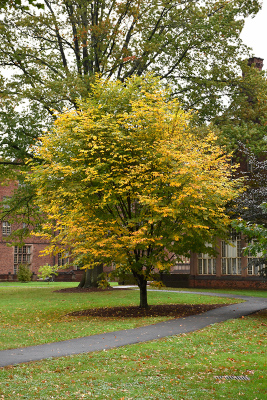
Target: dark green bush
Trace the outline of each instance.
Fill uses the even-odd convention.
[[[17,276],[18,280],[18,281],[23,282],[27,282],[31,281],[32,276],[32,272],[27,264],[22,264],[18,266],[20,267],[19,268]]]

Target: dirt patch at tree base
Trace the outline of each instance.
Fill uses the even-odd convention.
[[[208,305],[203,304],[197,305],[193,305],[169,304],[167,305],[152,305],[147,308],[141,308],[137,306],[119,307],[111,307],[97,308],[78,311],[68,314],[69,316],[73,316],[80,317],[89,316],[109,318],[133,318],[165,316],[179,318],[199,314],[215,308],[223,306],[222,304]]]
[[[152,305],[147,308],[141,308],[137,306],[110,307],[94,308],[72,312],[68,314],[68,316],[83,317],[94,316],[92,317],[113,318],[133,318],[165,316],[168,317],[179,318],[199,314],[217,308],[225,306],[225,304],[199,304],[195,305],[181,304],[164,304],[162,305]],[[122,290],[131,290],[124,288],[115,288],[111,287],[103,289],[99,288],[81,288],[75,287],[73,288],[67,288],[58,290],[55,292],[72,293],[85,293],[109,291]]]
[[[206,305],[207,304],[194,305],[172,304],[166,304],[164,305],[152,305],[147,308],[141,308],[137,306],[113,307],[96,308],[78,311],[72,313],[67,315],[81,317],[87,316],[110,318],[133,318],[165,316],[179,318],[199,314],[210,310],[215,308],[222,307],[222,304]]]

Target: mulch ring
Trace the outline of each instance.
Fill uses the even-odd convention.
[[[148,309],[141,308],[137,306],[119,307],[112,307],[96,308],[77,311],[67,315],[69,316],[82,317],[87,316],[110,318],[129,318],[152,317],[163,316],[179,318],[199,314],[215,308],[222,307],[224,304],[215,304],[211,305],[203,304],[194,305],[174,304],[169,304],[167,305],[151,305]]]
[[[167,304],[163,305],[152,305],[145,309],[138,306],[112,307],[95,308],[77,311],[69,314],[67,316],[84,317],[92,316],[95,317],[112,318],[116,317],[123,318],[130,318],[153,317],[162,316],[178,318],[199,314],[210,310],[224,306],[224,304],[199,304],[195,305],[173,304]],[[100,288],[81,288],[75,287],[73,288],[67,288],[58,290],[55,292],[72,293],[84,293],[97,292],[121,290],[131,290],[126,288],[119,288],[109,287],[104,289]]]

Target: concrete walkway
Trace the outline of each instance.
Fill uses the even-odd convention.
[[[198,292],[174,291],[177,293],[192,293],[222,297],[245,299],[244,303],[229,305],[200,314],[183,318],[175,319],[139,328],[119,331],[90,336],[58,342],[16,349],[0,351],[0,367],[12,365],[54,357],[59,357],[110,349],[136,343],[144,342],[162,338],[168,336],[177,335],[194,331],[201,329],[209,325],[225,321],[229,319],[238,318],[248,315],[267,308],[267,298],[263,298],[202,292]]]

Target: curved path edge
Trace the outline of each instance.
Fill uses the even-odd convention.
[[[127,345],[149,341],[165,337],[187,333],[201,329],[213,324],[225,321],[229,319],[238,318],[248,315],[267,308],[267,299],[263,298],[222,294],[208,293],[214,296],[240,298],[246,301],[242,303],[229,305],[211,310],[204,313],[192,316],[170,320],[143,327],[101,334],[63,341],[22,348],[6,350],[0,351],[0,367],[4,367],[17,364],[50,358],[68,356],[110,349]],[[189,291],[191,293],[201,293]],[[185,291],[181,291],[180,293],[185,293]],[[204,292],[202,294],[209,295]]]

